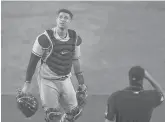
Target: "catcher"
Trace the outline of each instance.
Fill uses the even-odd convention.
[[[30,93],[31,80],[37,65],[39,61],[40,63],[38,70],[38,74],[37,78],[38,82],[41,101],[45,112],[45,118],[46,122],[60,122],[65,121],[72,122],[76,120],[81,114],[84,106],[86,102],[87,92],[87,88],[85,84],[84,85],[84,80],[83,73],[80,66],[80,45],[82,42],[81,38],[74,30],[68,29],[68,25],[72,22],[73,14],[69,10],[65,9],[60,9],[57,13],[56,23],[56,27],[45,31],[37,37],[33,45],[32,51],[26,75],[26,79],[23,87],[20,93],[26,94]],[[71,71],[73,65],[74,72],[79,84],[77,92],[74,89],[73,85],[71,81]],[[61,107],[64,111],[64,114],[61,109]]]

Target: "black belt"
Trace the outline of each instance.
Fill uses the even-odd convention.
[[[62,81],[68,78],[68,76],[63,76],[54,80],[58,80]]]

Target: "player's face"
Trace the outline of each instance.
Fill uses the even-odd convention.
[[[67,13],[62,12],[60,13],[59,14],[56,20],[57,24],[58,27],[63,29],[67,28],[70,22],[71,22],[71,18],[69,14]]]

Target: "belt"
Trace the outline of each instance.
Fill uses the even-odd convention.
[[[62,77],[56,79],[54,80],[58,80],[62,81],[68,78],[68,76],[60,76]]]
[[[62,76],[60,77],[59,75],[59,78],[54,78],[46,77],[42,77],[43,79],[50,80],[58,80],[62,81],[68,78],[70,76]]]

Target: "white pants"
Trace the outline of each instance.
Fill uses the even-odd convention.
[[[50,80],[44,79],[38,75],[38,82],[40,94],[42,104],[44,108],[45,109],[52,108],[56,108],[58,109],[62,107],[62,109],[66,112],[71,110],[77,106],[77,102],[76,93],[75,91],[72,83],[70,77],[64,80],[65,81],[54,80]]]

